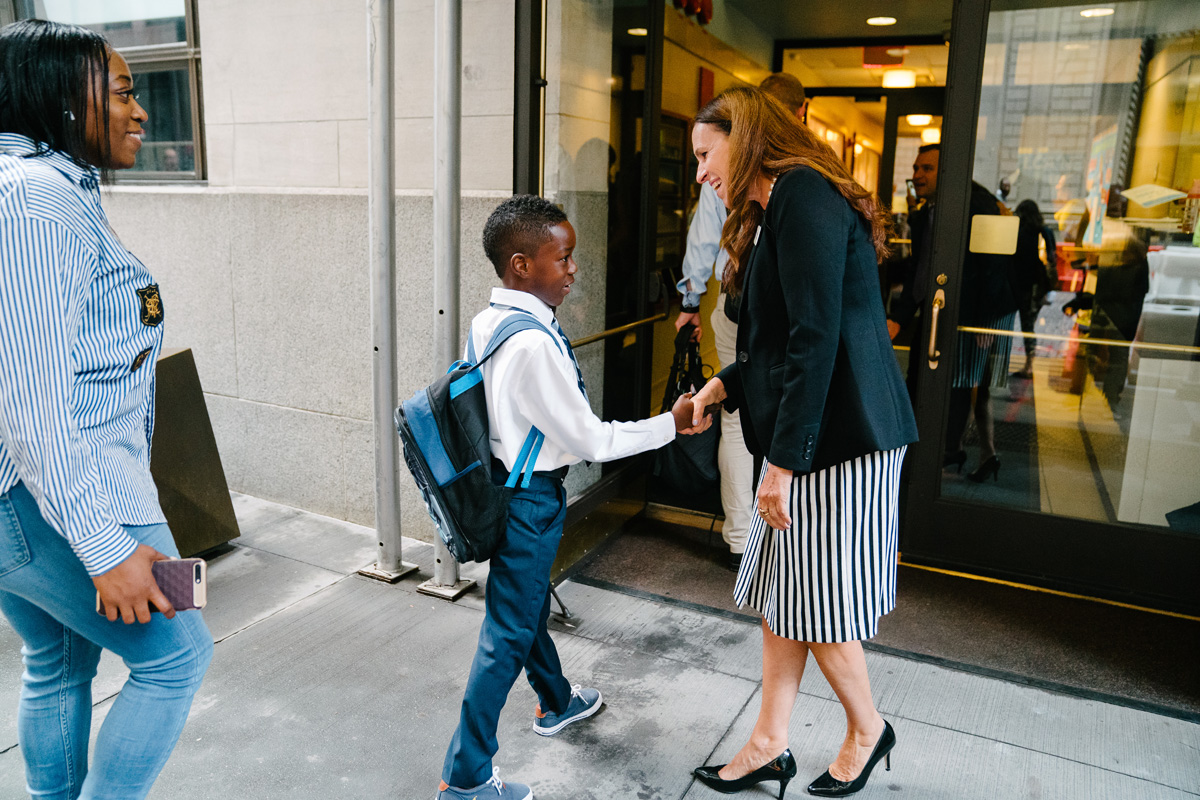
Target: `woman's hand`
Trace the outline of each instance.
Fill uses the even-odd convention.
[[[790,529],[792,522],[789,511],[792,489],[793,471],[768,464],[767,471],[757,493],[758,513],[771,528],[783,530]]]
[[[712,421],[711,414],[705,415],[705,409],[709,406],[723,401],[727,396],[723,383],[719,378],[715,377],[708,381],[702,389],[691,398],[692,406],[692,428],[680,432],[689,435],[702,432],[711,426]]]
[[[115,622],[119,616],[126,625],[135,622],[148,623],[151,619],[149,607],[150,602],[169,619],[173,618],[176,612],[156,583],[150,567],[155,561],[168,560],[167,556],[144,544],[139,544],[136,550],[126,559],[110,570],[92,579],[103,602],[107,619]]]

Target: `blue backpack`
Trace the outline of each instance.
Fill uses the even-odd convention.
[[[535,426],[529,431],[506,483],[499,487],[492,481],[488,416],[481,367],[509,337],[523,330],[543,330],[561,350],[557,337],[530,313],[519,310],[503,320],[494,331],[481,358],[476,359],[471,335],[468,339],[468,360],[454,363],[445,375],[415,394],[395,411],[395,419],[407,467],[413,476],[439,535],[459,563],[488,561],[504,536],[511,497],[517,486],[528,487],[544,436]]]

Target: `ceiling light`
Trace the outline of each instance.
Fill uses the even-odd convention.
[[[648,29],[641,27],[635,27],[627,30],[627,34],[640,37],[648,35]]]
[[[1112,15],[1115,13],[1115,9],[1111,8],[1088,8],[1080,11],[1080,15],[1085,18],[1100,17]]]
[[[882,84],[883,88],[913,88],[916,84],[916,75],[915,71],[907,69],[895,69],[891,70],[887,70],[883,73]]]
[[[931,127],[922,130],[921,135],[922,142],[926,144],[935,144],[940,143],[940,129]]]
[[[825,138],[830,142],[836,141],[838,137],[838,133],[833,130],[827,130],[825,134]]]
[[[894,57],[899,57],[907,55],[911,52],[908,47],[899,47],[897,48],[890,48],[886,50],[886,53]]]
[[[923,127],[929,125],[932,121],[932,116],[925,114],[911,114],[906,116],[906,120],[908,124],[917,127]]]
[[[1089,45],[1085,43],[1069,43],[1064,45],[1064,49],[1069,51],[1080,50],[1084,50],[1089,49]]]
[[[859,140],[864,147],[870,147],[871,145],[870,141],[865,138],[863,138]]]
[[[860,155],[863,151],[863,145],[860,143],[856,143],[854,146],[854,151],[856,155]]]
[[[879,16],[881,17],[872,17],[867,20],[867,24],[873,26],[888,26],[896,24],[897,19],[893,17]]]

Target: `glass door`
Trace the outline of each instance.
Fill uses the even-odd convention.
[[[973,18],[964,1],[954,22],[947,117],[932,206],[931,269],[924,277],[920,335],[913,345],[921,442],[913,458],[903,550],[905,561],[938,565],[1168,609],[1200,610],[1200,245],[1192,230],[1200,186],[1200,5],[1158,0],[1063,6],[1020,0]]]

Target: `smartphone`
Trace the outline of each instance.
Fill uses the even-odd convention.
[[[912,179],[907,179],[906,182],[907,197],[910,202],[916,202],[917,196],[914,183]]]
[[[157,584],[176,611],[204,608],[207,601],[207,587],[206,562],[199,558],[159,560],[152,563],[152,573]],[[105,614],[103,602],[97,592],[96,608],[98,613]],[[153,612],[160,611],[151,603],[149,609]]]

